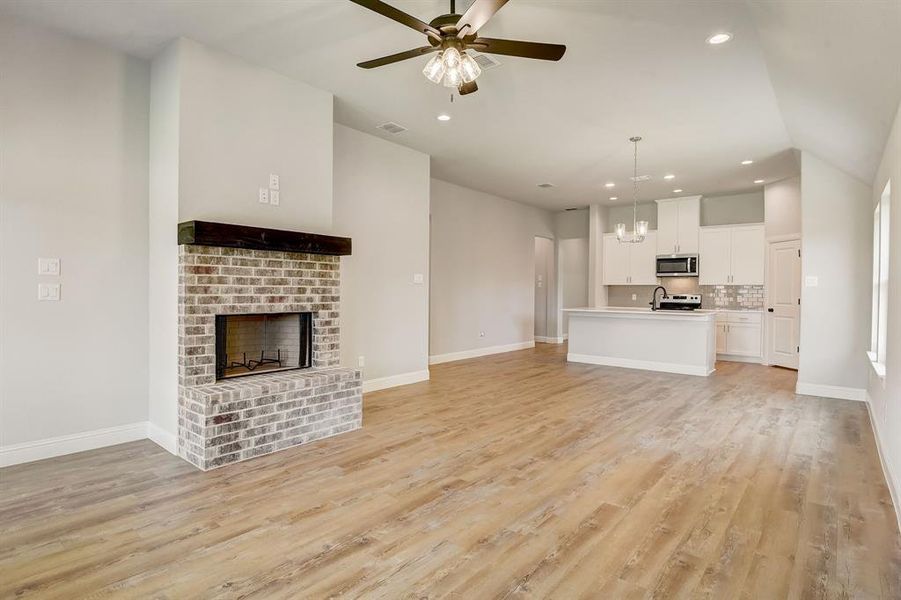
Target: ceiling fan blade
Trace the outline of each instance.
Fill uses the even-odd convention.
[[[440,50],[440,47],[426,46],[378,58],[356,64],[357,66],[365,69],[369,69],[386,65],[398,62]]]
[[[502,7],[506,4],[508,0],[475,0],[457,23],[457,30],[465,35],[470,34],[474,34]],[[464,32],[462,31],[464,27],[468,29]]]
[[[467,46],[484,53],[505,55],[544,60],[557,61],[563,56],[566,50],[566,45],[488,38],[477,37],[471,41],[466,42]]]
[[[458,89],[459,95],[465,95],[473,93],[477,91],[478,87],[475,81],[471,81],[473,82],[465,83],[461,84]]]
[[[432,36],[439,40],[441,39],[441,32],[430,25],[410,15],[379,0],[349,0],[352,2],[420,32],[421,33]]]

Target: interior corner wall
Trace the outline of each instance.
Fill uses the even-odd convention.
[[[353,254],[342,258],[341,317],[341,343],[342,365],[356,367],[360,356],[365,357],[364,390],[428,379],[429,293],[429,228],[430,156],[341,125],[334,124],[334,233],[352,238]],[[414,280],[415,274],[423,275],[421,283]]]
[[[800,235],[801,229],[801,181],[799,176],[767,184],[764,189],[765,209],[765,229],[767,239],[781,236]]]
[[[867,389],[881,455],[885,465],[897,514],[901,515],[901,416],[901,103],[898,109],[874,182],[871,199],[867,207],[868,217],[871,221],[876,204],[880,199],[887,183],[891,182],[889,283],[887,329],[886,370],[885,380],[880,379],[868,364],[867,369],[868,376]],[[861,264],[859,269],[871,277],[872,267],[872,255],[868,252],[867,261]]]
[[[801,173],[802,286],[800,348],[798,387],[800,393],[863,395],[867,380],[867,361],[866,352],[870,335],[870,269],[872,236],[871,191],[870,187],[810,153],[803,150]]]
[[[565,338],[568,334],[568,314],[561,309],[589,306],[589,283],[590,209],[580,210],[559,212],[555,216],[555,229],[560,257],[560,265],[558,278],[560,295],[559,307],[561,334]]]
[[[180,86],[180,42],[174,42],[153,60],[151,67],[150,113],[149,262],[149,284],[149,385],[148,416],[151,437],[171,452],[176,453],[178,406],[177,366],[178,320],[177,300],[178,292],[178,258],[177,233],[179,197]]]
[[[0,463],[9,462],[10,452],[32,452],[24,459],[40,458],[51,442],[101,430],[121,442],[142,431],[147,417],[147,318],[148,93],[150,73],[147,63],[95,44],[0,16],[0,162],[2,166],[0,218]],[[61,295],[59,302],[38,302],[38,283],[60,283]],[[37,275],[38,257],[60,258],[60,276]]]
[[[589,220],[588,277],[588,305],[594,307],[606,306],[608,302],[607,289],[603,284],[603,235],[606,230],[609,218],[608,213],[608,207],[596,204],[589,206]]]
[[[430,354],[432,358],[471,352],[484,352],[501,347],[526,346],[534,340],[534,236],[554,238],[553,215],[548,211],[439,180],[431,179],[431,277],[430,300]]]

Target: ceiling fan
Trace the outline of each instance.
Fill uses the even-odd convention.
[[[425,66],[422,73],[434,83],[457,89],[460,95],[471,94],[479,89],[475,81],[482,71],[476,62],[466,51],[472,49],[479,52],[553,61],[559,60],[567,48],[563,45],[479,37],[477,33],[508,0],[475,0],[463,15],[455,14],[455,0],[450,0],[450,13],[436,17],[428,24],[379,0],[351,0],[351,1],[426,35],[429,45],[379,58],[359,63],[359,68],[370,69],[428,54],[438,52]]]

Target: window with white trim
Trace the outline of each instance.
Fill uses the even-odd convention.
[[[887,336],[890,229],[890,208],[891,182],[888,182],[874,211],[873,279],[872,302],[872,321],[871,340],[869,356],[877,373],[883,378],[885,374]]]

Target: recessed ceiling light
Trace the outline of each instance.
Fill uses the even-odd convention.
[[[713,45],[717,45],[725,43],[732,39],[732,34],[725,32],[721,32],[715,34],[711,36],[706,40],[708,44]]]
[[[664,177],[665,180],[671,180],[675,178],[675,175],[673,174],[668,174],[664,175]]]
[[[749,159],[741,161],[741,165],[748,165],[753,164],[754,161]]]
[[[445,122],[451,120],[451,116],[447,114],[442,113],[437,116],[437,120]]]
[[[615,187],[615,183],[611,182],[607,182],[609,183],[605,183],[605,187],[607,188],[611,188]]]
[[[760,184],[764,183],[764,180],[762,179],[756,179],[758,180],[754,180],[755,185],[756,184]]]
[[[680,188],[681,189],[675,189],[674,188],[673,193],[680,193],[684,191]]]
[[[612,201],[618,200],[618,197],[616,196],[612,196],[608,199]]]

